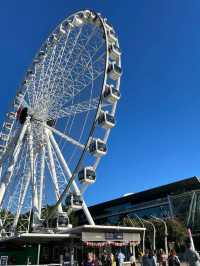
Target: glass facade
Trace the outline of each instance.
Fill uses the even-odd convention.
[[[200,233],[200,183],[197,177],[192,178],[177,182],[161,187],[120,198],[115,200],[96,205],[90,208],[91,213],[96,223],[96,224],[113,225],[117,225],[122,224],[123,218],[129,216],[130,218],[134,218],[138,216],[145,219],[149,219],[153,217],[152,216],[165,219],[165,218],[169,218],[176,217],[186,225],[191,227],[193,233]]]

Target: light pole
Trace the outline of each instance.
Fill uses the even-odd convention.
[[[155,225],[151,222],[142,218],[140,219],[147,223],[151,225],[153,228],[153,250],[156,250],[156,230]]]
[[[143,255],[145,252],[145,239],[146,233],[144,229],[143,234]],[[142,225],[143,228],[145,228],[145,226],[141,218],[136,214],[134,214],[138,220],[139,220]]]
[[[162,219],[154,216],[151,216],[152,218],[163,223],[164,224],[165,232],[164,230],[164,235],[165,249],[166,254],[168,257],[168,243],[167,239],[168,235],[168,231],[166,222]]]

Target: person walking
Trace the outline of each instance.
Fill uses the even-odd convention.
[[[144,255],[142,257],[142,266],[148,266],[148,259],[149,251],[150,250],[146,249]]]
[[[87,255],[87,259],[86,260],[83,264],[83,266],[95,266],[93,259],[93,253],[91,252],[90,251]]]
[[[116,266],[116,263],[115,258],[113,254],[114,253],[110,253],[108,257],[109,263],[110,266]]]
[[[166,266],[167,264],[167,259],[168,259],[166,254],[165,253],[163,249],[160,249],[159,252],[158,256],[158,260],[159,266]]]
[[[200,266],[200,257],[197,251],[193,250],[191,246],[191,244],[192,243],[188,242],[186,244],[186,250],[184,254],[184,258],[186,262],[187,262],[189,266]]]
[[[122,265],[125,259],[125,255],[121,252],[121,249],[120,252],[118,254],[118,260],[119,266],[123,266]]]
[[[176,252],[174,249],[170,251],[170,254],[168,260],[168,266],[180,266],[180,261],[177,255],[176,256]]]
[[[156,257],[154,255],[152,250],[149,250],[149,253],[147,259],[147,266],[157,266],[156,259]]]

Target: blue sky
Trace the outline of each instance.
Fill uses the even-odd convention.
[[[157,0],[130,0],[118,1],[114,0],[104,1],[42,0],[26,1],[9,0],[0,2],[0,22],[1,26],[0,53],[1,86],[0,93],[1,102],[0,113],[0,122],[2,122],[18,86],[24,74],[34,55],[48,35],[59,22],[76,10],[90,8],[102,13],[114,26],[118,34],[122,53],[123,74],[121,88],[122,97],[118,105],[117,118],[117,126],[113,129],[109,142],[109,151],[107,156],[102,160],[97,172],[98,176],[97,182],[86,191],[86,198],[89,205],[118,197],[129,192],[135,192],[196,175],[200,175],[200,37],[200,1],[172,0],[163,1]]]

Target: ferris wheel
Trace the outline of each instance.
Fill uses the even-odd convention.
[[[45,226],[43,222],[52,217],[52,226],[60,230],[69,226],[69,215],[72,211],[83,209],[89,224],[95,225],[83,197],[87,187],[96,181],[96,169],[101,159],[107,152],[106,144],[111,130],[115,125],[115,114],[117,103],[120,98],[121,54],[117,37],[113,28],[101,14],[88,10],[83,10],[71,15],[59,24],[40,48],[28,70],[18,90],[11,109],[7,114],[0,133],[0,220],[0,231],[2,237],[22,232],[34,231]]]

